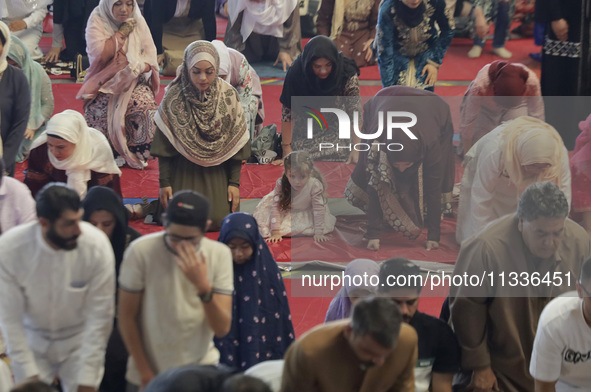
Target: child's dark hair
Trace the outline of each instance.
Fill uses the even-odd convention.
[[[6,44],[6,40],[7,36],[6,38],[1,30],[0,31],[0,41],[2,44],[2,46],[5,46]]]
[[[281,180],[281,193],[279,203],[281,210],[286,210],[290,208],[292,195],[291,194],[292,187],[289,180],[286,175],[286,171],[296,171],[317,179],[321,182],[325,192],[327,186],[320,172],[315,167],[312,159],[308,152],[302,151],[293,151],[284,158],[284,173]],[[326,199],[324,191],[322,196]]]

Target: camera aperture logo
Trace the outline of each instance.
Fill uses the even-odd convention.
[[[338,126],[338,140],[351,141],[351,128],[359,139],[367,141],[374,140],[381,138],[385,127],[386,133],[386,140],[391,141],[394,130],[401,130],[412,140],[418,140],[415,134],[409,129],[417,124],[417,118],[415,114],[405,111],[396,111],[378,112],[378,129],[372,133],[361,133],[359,123],[359,111],[353,111],[353,122],[345,110],[334,108],[320,108],[320,111],[304,105],[305,113],[312,117],[307,119],[307,139],[314,139],[315,120],[318,128],[322,131],[329,131],[328,123],[322,113],[331,113],[337,116]],[[402,151],[404,147],[401,143],[395,142],[391,143],[379,142],[375,141],[370,143],[365,142],[355,143],[329,143],[327,142],[319,143],[319,150],[328,149],[364,151],[369,151],[374,145],[378,150],[386,148],[389,151]],[[408,121],[398,121],[403,118]]]

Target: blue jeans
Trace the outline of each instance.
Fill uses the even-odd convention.
[[[495,29],[493,39],[493,48],[500,48],[505,46],[508,30],[510,23],[509,17],[510,3],[506,1],[499,1],[498,4],[497,17],[495,23]],[[485,47],[485,40],[477,36],[474,40],[474,45]]]

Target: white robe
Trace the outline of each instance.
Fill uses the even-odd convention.
[[[27,24],[27,28],[14,33],[25,45],[29,51],[32,59],[35,60],[42,58],[43,54],[38,45],[43,32],[43,22],[48,12],[47,6],[52,2],[45,0],[2,0],[0,3],[0,19],[9,26],[11,21],[18,20],[22,20]]]
[[[467,238],[478,232],[491,221],[504,215],[516,212],[520,195],[516,187],[507,176],[503,175],[501,168],[501,134],[506,125],[501,125],[483,137],[469,150],[464,159],[465,169],[461,182],[461,186],[456,229],[456,240],[460,244]],[[571,201],[571,180],[568,153],[565,148],[562,166],[562,178],[559,187],[564,192],[570,207]]]

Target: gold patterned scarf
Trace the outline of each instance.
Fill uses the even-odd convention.
[[[209,167],[221,164],[237,153],[249,140],[243,110],[237,94],[233,87],[218,77],[219,65],[219,56],[214,46],[209,41],[195,41],[186,48],[183,62],[179,68],[176,79],[169,85],[163,100],[154,119],[158,127],[173,145],[183,156],[197,165]],[[214,81],[205,92],[200,92],[192,82],[189,71],[198,61],[207,61],[214,66],[216,75]]]

